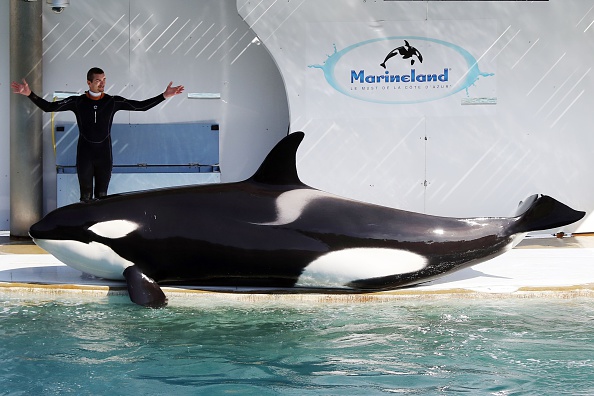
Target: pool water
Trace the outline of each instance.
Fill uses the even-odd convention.
[[[586,298],[491,299],[477,300],[454,299],[357,303],[278,301],[237,301],[215,295],[159,310],[143,309],[130,303],[123,297],[101,302],[53,300],[46,302],[2,296],[0,308],[0,395],[318,395],[431,395],[442,394],[497,395],[594,395],[594,300]]]

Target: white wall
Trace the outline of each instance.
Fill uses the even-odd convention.
[[[0,1],[0,230],[8,230],[10,214],[9,211],[10,190],[9,167],[10,137],[10,123],[9,119],[10,109],[9,101],[10,95],[9,71],[10,63],[8,55],[10,45],[9,44],[9,1]]]
[[[181,0],[103,0],[99,3],[94,0],[73,0],[63,13],[57,15],[44,5],[43,12],[43,92],[37,93],[51,100],[54,91],[82,92],[87,89],[86,72],[90,67],[99,66],[105,70],[107,78],[107,92],[134,99],[145,99],[164,91],[169,81],[185,85],[186,92],[221,93],[221,99],[197,100],[178,95],[148,112],[119,112],[113,122],[121,123],[211,122],[220,124],[220,154],[221,180],[225,182],[245,179],[255,171],[270,148],[287,133],[289,122],[286,95],[280,73],[265,47],[259,44],[255,35],[238,15],[235,1]],[[0,95],[2,129],[0,133],[0,174],[1,180],[0,229],[8,229],[8,144],[4,142],[9,136],[8,109],[8,2],[2,1],[0,5],[0,45],[0,71],[2,91]],[[50,114],[44,114],[44,213],[56,208],[56,186],[55,163],[51,139]],[[58,113],[55,119],[74,120],[73,113]]]
[[[592,2],[580,0],[553,0],[546,2],[369,1],[351,0],[307,0],[283,2],[238,0],[238,11],[262,40],[278,64],[287,88],[292,130],[303,130],[307,135],[298,154],[299,173],[304,182],[321,189],[357,199],[389,206],[447,216],[507,216],[513,213],[519,201],[534,193],[550,195],[577,209],[586,210],[589,216],[577,226],[566,227],[566,231],[594,232],[594,181],[592,177],[594,136],[590,130],[594,120],[594,69],[594,9]],[[477,84],[446,99],[423,104],[374,104],[349,97],[333,89],[320,70],[308,66],[326,61],[334,52],[364,41],[395,34],[413,35],[419,32],[424,36],[456,43],[472,51],[480,66],[486,65],[495,76],[479,80]],[[491,84],[489,96],[496,99],[496,105],[461,106],[461,99],[484,88],[485,83]]]
[[[548,194],[590,215],[594,208],[594,181],[589,175],[594,163],[591,152],[594,136],[589,130],[594,118],[589,105],[594,102],[594,34],[592,2],[580,0],[552,0],[547,2],[365,1],[356,0],[230,1],[171,0],[165,5],[156,0],[102,1],[100,8],[92,0],[72,0],[69,9],[56,16],[44,6],[44,95],[57,90],[85,90],[84,72],[96,63],[107,71],[110,92],[141,99],[161,91],[170,80],[185,84],[188,92],[221,91],[223,98],[214,102],[176,98],[147,113],[135,115],[118,114],[121,122],[215,121],[221,123],[221,162],[224,182],[248,177],[271,146],[286,132],[288,118],[282,82],[287,90],[292,131],[303,130],[307,136],[298,154],[299,173],[305,182],[320,189],[388,206],[449,216],[506,216],[512,213],[518,201],[533,193]],[[354,43],[380,35],[387,26],[421,23],[445,26],[444,31],[427,31],[428,36],[459,37],[461,33],[449,31],[464,22],[495,21],[496,30],[474,44],[486,52],[475,55],[494,64],[497,104],[483,115],[468,106],[459,114],[447,116],[409,105],[391,105],[382,117],[358,112],[337,116],[329,111],[326,117],[312,116],[307,101],[320,78],[320,71],[307,67],[311,59],[321,63],[333,50],[332,44]],[[0,199],[0,229],[8,229],[9,160],[8,1],[0,4]],[[55,207],[55,182],[48,116],[45,117],[45,211]],[[332,102],[361,104],[352,98],[337,99],[336,92],[323,92],[333,99],[327,106],[337,109]],[[594,219],[590,216],[577,227],[568,231],[594,231]],[[313,40],[309,32],[327,23],[328,33]],[[361,24],[369,25],[369,32],[361,35]],[[265,45],[252,44],[256,34]],[[185,51],[169,52],[181,44]],[[181,43],[196,26],[192,37]],[[318,85],[320,90],[327,91],[328,85]],[[264,46],[274,55],[272,62]],[[184,53],[197,41],[193,51]],[[275,61],[283,77],[276,72]]]

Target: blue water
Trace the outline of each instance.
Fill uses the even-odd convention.
[[[594,395],[594,299],[537,299],[398,301],[359,303],[268,301],[240,302],[221,297],[205,297],[191,303],[159,310],[144,309],[131,304],[123,297],[104,302],[32,301],[3,296],[0,308],[0,395],[278,395],[440,395]]]

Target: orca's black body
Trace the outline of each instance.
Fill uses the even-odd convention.
[[[388,290],[421,283],[499,255],[511,247],[517,236],[531,231],[558,227],[579,221],[584,215],[547,196],[532,196],[523,203],[514,217],[461,219],[439,217],[404,211],[346,199],[311,188],[299,180],[295,164],[296,151],[304,135],[299,132],[288,135],[270,153],[254,176],[242,182],[172,188],[108,196],[92,203],[78,203],[57,209],[29,229],[36,243],[70,266],[103,278],[126,279],[131,299],[142,306],[163,306],[167,300],[157,283],[179,284],[199,286],[228,286],[274,288],[285,291],[330,290],[360,292]]]
[[[420,52],[415,48],[410,46],[407,40],[404,40],[405,44],[404,46],[397,47],[387,54],[384,61],[379,65],[386,69],[386,62],[394,56],[401,55],[403,59],[410,59],[411,66],[415,64],[415,60],[411,57],[416,56],[419,62],[423,63],[423,58]]]

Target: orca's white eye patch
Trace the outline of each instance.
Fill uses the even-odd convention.
[[[99,222],[88,228],[88,230],[100,236],[107,238],[114,239],[121,238],[127,235],[137,229],[139,225],[133,222],[125,220],[110,220],[112,221]]]

